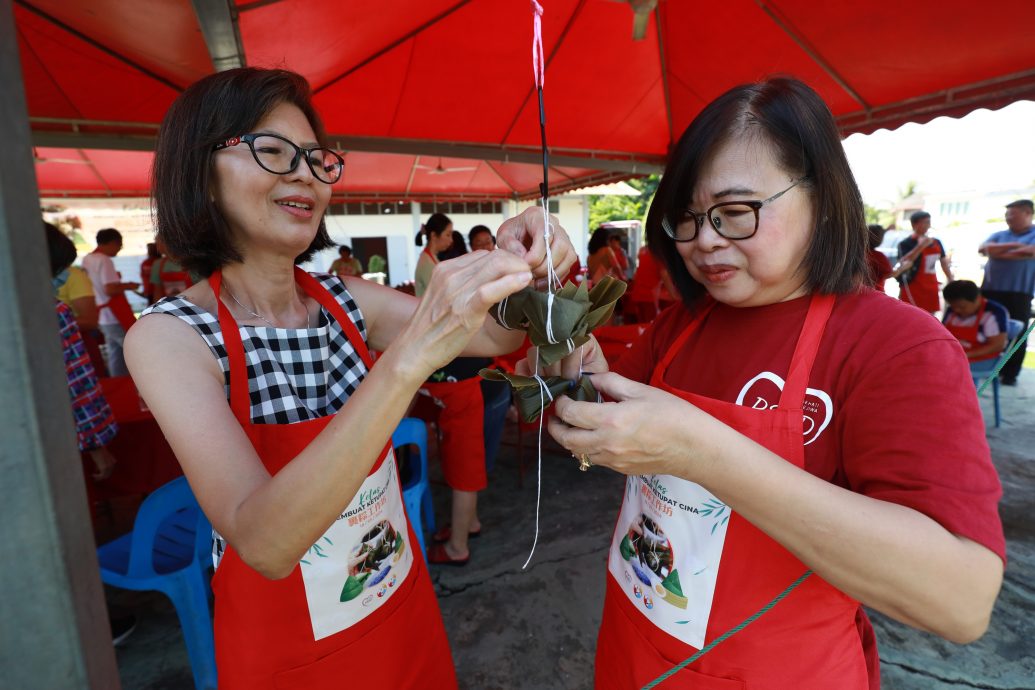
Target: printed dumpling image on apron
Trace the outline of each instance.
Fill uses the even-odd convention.
[[[391,575],[392,567],[401,559],[405,549],[405,541],[403,533],[395,529],[388,520],[382,520],[363,536],[360,542],[351,549],[349,562],[348,575],[341,592],[340,601],[345,602],[354,599],[368,589],[375,589],[376,597],[383,598],[389,589],[395,586],[397,579],[395,575]]]
[[[620,553],[627,562],[638,579],[640,584],[633,584],[634,597],[641,600],[646,609],[653,609],[655,595],[663,601],[680,609],[687,609],[687,599],[683,594],[678,569],[674,567],[675,560],[671,541],[658,524],[642,513],[638,520],[630,526],[620,545]]]

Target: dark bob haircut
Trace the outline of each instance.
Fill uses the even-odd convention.
[[[817,93],[800,81],[788,78],[772,78],[761,82],[738,86],[721,95],[702,110],[685,131],[672,152],[647,217],[647,239],[652,252],[665,264],[685,304],[691,308],[707,291],[690,276],[673,240],[662,230],[662,218],[681,215],[689,205],[703,169],[724,144],[739,137],[755,137],[770,148],[776,161],[793,178],[806,178],[801,185],[811,198],[816,225],[802,261],[807,291],[825,293],[848,293],[872,282],[866,263],[868,240],[862,199],[843,149],[832,114]]]
[[[277,106],[283,103],[293,104],[303,112],[322,146],[328,145],[322,123],[312,104],[310,85],[301,75],[277,69],[240,68],[217,73],[204,78],[187,88],[170,107],[159,130],[152,172],[153,215],[157,234],[169,252],[191,271],[206,277],[228,263],[241,261],[242,257],[234,245],[230,229],[211,196],[213,146],[232,137],[248,133]],[[295,259],[296,264],[308,261],[317,251],[334,246],[322,218],[317,233],[309,248]]]
[[[52,278],[72,265],[77,257],[77,251],[73,241],[52,224],[44,221],[43,225],[46,238]]]
[[[609,229],[600,227],[595,230],[592,234],[587,249],[588,255],[591,255],[600,249],[608,246],[611,233]]]

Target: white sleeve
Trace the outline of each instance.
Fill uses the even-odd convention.
[[[102,284],[106,285],[112,283],[119,283],[121,280],[119,275],[115,268],[114,263],[110,258],[106,257],[106,260],[101,263],[101,270],[100,272]]]

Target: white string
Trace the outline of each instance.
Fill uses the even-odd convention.
[[[538,373],[538,347],[536,353],[536,366],[534,377],[540,385],[540,411],[538,437],[537,482],[537,500],[535,520],[535,530],[533,544],[522,570],[526,569],[532,559],[538,541],[541,495],[542,444],[542,432],[544,419],[546,415],[545,404],[547,395],[553,402],[553,397],[545,383]]]
[[[509,298],[509,295],[502,300],[497,309],[498,321],[502,327],[503,327],[507,330],[514,330],[506,323],[505,314]]]

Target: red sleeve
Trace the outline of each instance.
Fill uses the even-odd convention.
[[[1005,542],[997,507],[1003,491],[985,437],[984,423],[966,361],[956,340],[939,338],[926,340],[903,350],[887,348],[893,354],[873,357],[867,375],[851,390],[840,411],[843,464],[849,488],[864,495],[916,509],[939,523],[949,531],[987,547],[1005,560]]]

